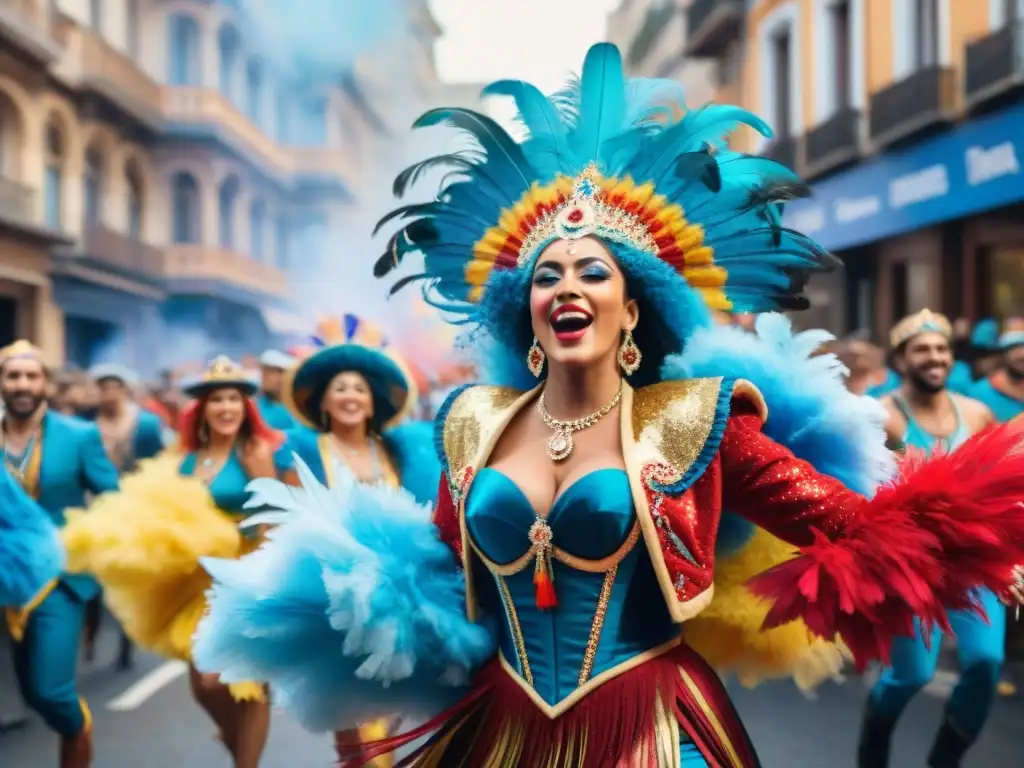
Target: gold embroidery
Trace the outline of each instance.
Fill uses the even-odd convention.
[[[514,602],[503,577],[494,573],[495,580],[499,588],[507,617],[513,631],[513,637],[523,677],[532,688],[534,682],[528,659],[525,643]]]
[[[617,565],[611,568],[606,574],[603,583],[584,655],[584,660],[578,680],[580,686],[584,685],[589,679],[592,673],[594,662],[602,631],[612,590],[617,572]],[[633,530],[639,530],[635,525]]]
[[[510,388],[474,386],[457,396],[449,411],[443,427],[442,441],[452,483],[459,483],[465,470],[474,465],[480,452],[504,417],[507,410],[524,393]]]
[[[696,700],[698,705],[711,724],[713,729],[728,753],[731,765],[735,768],[743,768],[743,765],[724,727],[716,714],[703,695],[701,691],[687,671],[680,665],[678,669],[686,686]]]

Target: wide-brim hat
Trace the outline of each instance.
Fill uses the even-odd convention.
[[[185,379],[181,384],[182,391],[191,398],[200,399],[205,397],[217,389],[234,388],[241,390],[246,396],[253,396],[259,389],[259,381],[253,374],[247,371],[241,366],[225,356],[220,356],[212,361],[204,372],[197,376]]]
[[[374,409],[373,426],[378,431],[386,429],[408,416],[419,397],[418,390],[405,364],[394,351],[370,347],[355,343],[347,343],[325,347],[315,352],[286,373],[281,400],[296,418],[305,425],[319,431],[324,430],[322,400],[328,384],[340,373],[350,371],[358,373],[366,379],[370,388]]]

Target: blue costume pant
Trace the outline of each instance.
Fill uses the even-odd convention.
[[[947,713],[954,726],[966,736],[973,738],[980,733],[995,699],[996,688],[1004,658],[1004,641],[1006,621],[1005,607],[991,591],[979,590],[979,596],[989,620],[968,612],[951,612],[948,619],[956,636],[958,658],[961,672],[959,680],[947,704]],[[896,720],[915,694],[931,681],[937,669],[942,630],[935,628],[929,648],[924,644],[919,627],[915,638],[899,637],[892,644],[892,666],[885,669],[870,694],[871,707],[875,714]]]
[[[85,728],[88,720],[87,710],[77,691],[76,670],[84,619],[85,605],[63,585],[59,585],[31,612],[22,640],[14,644],[13,653],[16,674],[21,693],[27,705],[37,712],[52,729],[65,738],[73,738]]]

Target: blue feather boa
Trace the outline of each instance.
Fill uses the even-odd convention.
[[[228,683],[258,680],[268,683],[277,700],[309,730],[320,731],[351,727],[381,716],[423,717],[435,714],[462,694],[472,671],[496,652],[494,632],[465,618],[465,581],[448,547],[440,541],[428,507],[419,504],[408,492],[358,484],[344,468],[337,466],[338,487],[328,490],[298,461],[301,489],[290,488],[276,480],[260,479],[250,485],[252,507],[280,510],[253,516],[246,525],[274,525],[261,549],[239,560],[209,560],[202,563],[214,579],[208,611],[194,638],[194,662],[201,671],[217,673]]]
[[[57,529],[47,514],[22,488],[5,467],[0,466],[0,606],[20,609],[32,601],[49,582],[61,575],[65,564],[65,555]]]
[[[817,350],[834,337],[822,330],[794,333],[790,322],[784,315],[768,314],[758,317],[755,335],[727,326],[699,329],[688,338],[683,354],[667,357],[662,367],[663,380],[725,376],[748,380],[760,390],[769,409],[764,434],[789,448],[798,457],[811,463],[817,471],[834,477],[861,494],[869,495],[896,472],[893,456],[885,446],[885,411],[875,399],[850,393],[844,383],[845,368],[833,354],[814,355]],[[753,532],[753,525],[735,515],[725,514],[720,528],[717,548],[719,555],[733,553],[748,541]]]

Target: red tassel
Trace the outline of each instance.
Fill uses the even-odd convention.
[[[557,607],[557,599],[553,584],[546,568],[540,568],[535,573],[534,579],[536,604],[539,609],[544,610],[549,610]]]

